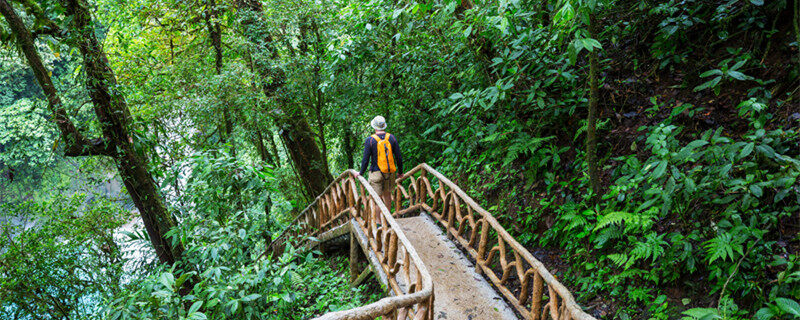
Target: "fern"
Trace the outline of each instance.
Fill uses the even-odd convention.
[[[523,155],[533,155],[538,150],[542,143],[555,138],[555,136],[543,137],[532,137],[527,134],[524,133],[518,134],[518,138],[514,139],[506,151],[503,166],[506,166],[514,161]]]
[[[628,297],[634,302],[639,302],[652,301],[654,298],[652,294],[652,288],[640,287],[635,287],[630,289],[628,293]]]
[[[740,253],[738,254],[743,255],[743,248],[741,244],[733,241],[731,235],[725,232],[712,239],[705,242],[704,247],[708,255],[709,263],[712,263],[718,259],[725,261],[729,259],[732,261],[735,259],[734,251]]]
[[[650,229],[652,226],[657,210],[648,210],[643,213],[639,214],[622,211],[617,211],[609,213],[599,218],[596,226],[594,230],[599,230],[611,225],[617,225],[621,226],[624,222],[626,232],[643,231]]]
[[[630,221],[636,218],[634,214],[622,211],[615,211],[603,216],[599,219],[597,224],[594,230],[599,230],[609,225],[622,225],[623,222]]]
[[[663,240],[664,234],[658,236],[654,233],[651,233],[646,236],[646,240],[643,242],[638,242],[634,244],[634,248],[631,252],[631,260],[646,260],[650,259],[654,262],[665,253],[664,246],[669,244]]]
[[[568,223],[564,230],[568,231],[572,230],[578,227],[582,227],[587,225],[587,219],[583,215],[574,213],[568,213],[561,216],[560,219]]]
[[[599,235],[595,238],[596,248],[602,248],[609,240],[621,238],[624,234],[622,229],[619,227],[610,227],[612,228],[607,228],[600,231]]]
[[[627,254],[621,253],[617,254],[609,254],[607,257],[614,263],[618,266],[621,267],[627,263],[628,259],[628,258]]]
[[[623,282],[628,279],[633,279],[638,277],[644,279],[650,279],[652,272],[647,271],[635,268],[631,268],[633,269],[628,269],[623,271],[618,274],[611,277],[609,284],[615,285]]]

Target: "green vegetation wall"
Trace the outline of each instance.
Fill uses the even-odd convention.
[[[371,117],[383,115],[400,142],[407,169],[424,161],[441,170],[498,217],[502,224],[567,284],[583,306],[600,319],[789,319],[800,315],[800,181],[800,0],[669,0],[369,1],[243,0],[239,1],[101,0],[89,2],[95,29],[131,112],[130,133],[136,153],[147,159],[147,170],[179,225],[168,234],[187,248],[185,261],[198,269],[144,263],[134,274],[146,284],[140,289],[123,282],[86,289],[112,306],[101,314],[134,318],[143,302],[152,316],[206,314],[211,317],[283,316],[301,304],[305,315],[357,304],[368,293],[342,305],[308,299],[315,291],[298,285],[304,276],[322,270],[336,272],[316,259],[289,253],[279,265],[254,264],[252,259],[331,177],[358,164]],[[64,147],[46,103],[8,25],[0,21],[0,38],[5,46],[0,65],[0,197],[13,211],[43,217],[62,214],[39,206],[65,190],[85,192],[75,181],[90,185],[115,174],[109,158],[64,158]],[[36,37],[36,46],[71,119],[85,136],[98,136],[104,123],[94,118],[82,56],[56,27],[67,29],[70,22],[60,2],[9,1]],[[108,223],[99,233],[112,233],[126,210],[103,204]],[[241,293],[227,289],[221,279],[230,275],[240,267]],[[195,302],[179,292],[188,274],[196,278]],[[87,260],[97,273],[108,261]],[[124,206],[132,189],[117,196]],[[131,241],[147,240],[142,233],[133,233]],[[40,234],[58,237],[45,228]]]

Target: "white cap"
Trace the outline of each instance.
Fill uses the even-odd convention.
[[[372,127],[373,128],[377,130],[385,130],[387,126],[386,123],[385,118],[379,115],[374,118],[370,123]]]

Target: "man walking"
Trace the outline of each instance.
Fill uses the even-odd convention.
[[[403,177],[403,162],[399,145],[395,136],[385,132],[387,126],[384,117],[380,116],[376,116],[370,123],[375,133],[366,139],[364,143],[364,148],[359,175],[364,175],[369,164],[369,171],[368,180],[371,186],[381,197],[387,208],[391,208],[392,200],[392,196],[395,186],[395,179]]]

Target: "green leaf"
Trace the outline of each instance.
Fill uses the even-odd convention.
[[[569,64],[571,65],[575,65],[577,58],[578,50],[575,43],[574,44],[574,40],[572,44],[567,46],[567,51]]]
[[[698,86],[694,88],[694,92],[700,91],[706,89],[710,87],[716,87],[716,85],[722,80],[721,76],[719,76]]]
[[[597,40],[589,38],[585,38],[583,39],[579,39],[575,42],[579,42],[581,47],[586,49],[590,52],[591,52],[595,49],[593,48],[601,49],[602,47],[600,43]],[[577,50],[580,51],[580,49]]]
[[[261,295],[259,294],[251,294],[242,298],[241,300],[245,302],[249,302],[257,299],[261,297]]]
[[[775,315],[775,314],[770,308],[764,307],[766,308],[762,308],[755,313],[755,319],[760,320],[767,320],[772,319]]]
[[[745,158],[746,157],[751,154],[755,146],[755,144],[751,142],[744,146],[742,150],[740,152],[738,158],[741,159]]]
[[[682,161],[688,158],[695,153],[695,149],[704,145],[708,144],[708,141],[700,139],[691,142],[686,146],[679,151],[675,157],[676,160]]]
[[[760,186],[753,184],[755,185],[750,185],[749,189],[753,195],[760,198],[763,194],[762,188]]]
[[[775,158],[776,154],[774,150],[771,146],[765,144],[761,144],[761,145],[756,146],[756,149],[762,153],[767,157],[771,159]]]
[[[793,300],[785,298],[776,298],[776,304],[780,310],[793,315],[800,318],[800,304]]]
[[[166,287],[171,288],[175,282],[174,277],[171,272],[164,272],[160,275],[159,279],[159,282]]]
[[[471,35],[472,31],[472,25],[469,25],[465,31],[464,32],[464,37],[469,37]]]
[[[652,179],[657,179],[664,175],[666,171],[668,163],[667,161],[660,161],[659,165],[656,168],[651,175]]]
[[[558,10],[554,16],[553,22],[557,25],[561,25],[565,24],[569,22],[574,18],[575,14],[574,8],[573,8],[568,0],[563,7],[559,11]]]
[[[203,301],[195,301],[197,302],[193,303],[188,312],[190,315],[198,310],[199,310],[203,303]]]
[[[713,308],[695,308],[687,310],[682,313],[690,317],[685,317],[682,319],[695,319],[702,320],[721,319],[718,310]]]
[[[207,320],[207,316],[203,313],[201,312],[197,312],[189,315],[188,320]]]
[[[750,77],[740,72],[731,70],[731,71],[728,72],[728,75],[737,80],[748,80]]]
[[[709,76],[716,75],[721,75],[723,74],[721,70],[717,69],[713,69],[700,74],[700,77],[704,78]]]
[[[764,3],[764,1],[762,0],[750,0],[750,2],[754,5],[758,6],[762,6]]]

